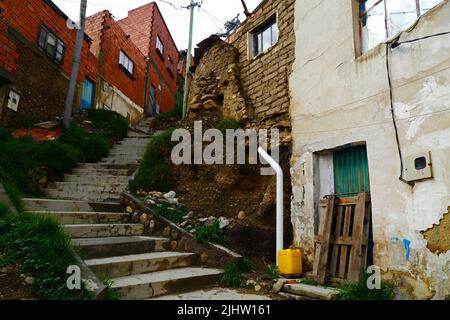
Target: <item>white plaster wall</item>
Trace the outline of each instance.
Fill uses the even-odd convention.
[[[102,82],[101,87],[100,94],[97,105],[97,108],[102,108],[105,106],[109,107],[111,110],[116,112],[129,119],[130,124],[135,124],[141,121],[144,116],[144,112],[143,108],[139,106],[135,103],[122,92],[117,88],[111,85],[107,84],[106,86],[107,90],[105,92],[103,84]]]
[[[296,57],[290,82],[293,135],[292,179],[293,186],[292,219],[296,244],[303,248],[309,261],[313,260],[314,218],[316,193],[323,187],[314,187],[314,153],[351,143],[365,141],[367,145],[371,188],[375,248],[374,255],[375,263],[386,271],[401,271],[413,279],[406,284],[413,288],[406,294],[420,298],[441,298],[450,295],[449,267],[450,253],[437,256],[429,251],[421,232],[440,222],[450,203],[450,34],[392,48],[390,64],[393,84],[393,96],[402,152],[405,157],[422,151],[431,151],[434,179],[417,183],[412,187],[400,181],[400,164],[390,110],[384,43],[360,57],[356,57],[351,0],[333,1],[303,0],[296,2],[295,13]],[[442,4],[419,19],[417,25],[401,35],[400,41],[416,38],[450,30],[450,3],[446,0]],[[411,240],[411,259],[407,261],[404,247],[392,238]]]

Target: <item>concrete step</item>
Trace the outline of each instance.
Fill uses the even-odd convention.
[[[160,252],[165,250],[165,246],[169,244],[169,239],[165,238],[160,238],[140,236],[127,236],[123,237],[92,238],[72,239],[73,244],[78,247],[82,256],[86,259],[94,259],[135,254],[139,254],[153,252]]]
[[[81,201],[104,202],[115,202],[120,203],[120,192],[111,193],[109,192],[91,192],[81,191],[61,190],[49,188],[45,190],[45,192],[49,198],[63,200],[76,200]]]
[[[112,288],[116,290],[121,294],[123,299],[131,299],[129,300],[144,299],[174,293],[179,293],[193,291],[215,285],[222,275],[222,271],[217,269],[189,267],[155,272],[116,278],[111,279],[113,280]]]
[[[77,169],[101,170],[128,170],[132,167],[128,164],[116,164],[96,163],[94,164],[90,163],[86,163],[84,164],[79,164]]]
[[[107,165],[139,165],[140,158],[126,159],[115,159],[105,158],[98,164]]]
[[[108,237],[133,236],[138,236],[143,235],[144,230],[144,226],[141,224],[78,224],[74,225],[64,225],[64,228],[71,238],[85,238]]]
[[[116,150],[111,150],[109,154],[110,158],[112,156],[134,156],[139,157],[143,155],[145,151],[144,149],[114,149]]]
[[[147,144],[148,144],[150,140],[136,139],[133,139],[129,140],[124,140],[120,142],[116,145],[117,148],[126,147],[132,147],[137,148],[135,147],[145,148]]]
[[[26,211],[32,211],[30,212],[39,211],[74,211],[93,212],[94,208],[87,202],[83,201],[63,200],[43,199],[27,198],[22,199]]]
[[[122,277],[146,273],[171,269],[186,267],[193,265],[196,261],[196,254],[191,253],[169,252],[154,252],[134,255],[119,256],[99,259],[85,260],[86,263],[94,273],[100,276],[105,276],[112,278]]]
[[[325,300],[331,300],[337,297],[341,293],[338,289],[326,287],[316,286],[303,284],[299,283],[300,284],[284,284],[283,291],[293,294],[314,299]]]
[[[107,183],[97,182],[93,183],[73,182],[56,182],[49,185],[50,188],[63,191],[71,191],[75,192],[79,191],[83,191],[87,193],[92,192],[118,193],[123,192],[128,186],[128,182],[122,183]]]
[[[73,175],[100,175],[119,176],[129,176],[129,170],[125,169],[75,169],[71,171]]]
[[[122,155],[113,155],[101,159],[101,162],[116,163],[136,163],[142,158],[138,156]]]
[[[137,132],[129,132],[126,137],[126,138],[143,139],[147,139],[151,138],[151,135],[146,134]]]
[[[76,224],[101,224],[122,223],[126,223],[130,221],[130,215],[126,213],[104,212],[72,212],[56,211],[50,212],[42,211],[32,212],[44,216],[49,216],[54,218],[61,224],[67,225]]]
[[[128,183],[131,178],[130,176],[104,175],[99,174],[85,175],[74,175],[66,174],[64,178],[64,182],[74,182],[88,184],[117,184]]]

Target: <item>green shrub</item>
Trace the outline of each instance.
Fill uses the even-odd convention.
[[[351,282],[344,283],[340,289],[341,293],[337,298],[337,300],[393,300],[395,297],[394,289],[394,285],[388,282],[384,281],[382,283],[381,289],[377,289],[371,290],[367,287],[367,282],[370,275],[366,273],[363,273],[358,283],[349,283]]]
[[[106,139],[121,140],[126,136],[128,129],[128,124],[126,119],[119,114],[115,112],[107,110],[99,109],[93,109],[88,111],[88,119],[92,122],[92,126],[96,129],[101,131]]]
[[[197,240],[201,242],[209,242],[219,244],[223,244],[224,240],[224,235],[222,231],[220,230],[218,221],[214,222],[216,223],[210,225],[204,224],[200,224],[196,226],[195,225],[196,234],[195,232],[196,238]]]
[[[231,129],[235,130],[240,128],[239,122],[234,119],[230,118],[226,118],[222,120],[217,124],[216,128],[221,131],[225,134],[227,129]]]
[[[91,296],[85,289],[81,291],[72,291],[68,289],[66,285],[67,277],[66,271],[69,266],[76,264],[75,252],[70,239],[64,232],[58,222],[50,218],[26,213],[21,213],[17,215],[7,215],[0,219],[0,250],[4,254],[3,261],[16,262],[20,262],[19,272],[31,274],[36,278],[32,289],[45,299],[64,299],[85,298]]]
[[[162,216],[171,221],[178,224],[182,222],[183,221],[183,217],[187,214],[187,210],[183,207],[184,208],[179,208],[169,204],[159,204],[153,208],[153,210],[154,214],[158,216]]]
[[[54,175],[58,177],[63,175],[67,171],[76,166],[79,155],[79,152],[75,148],[70,145],[62,143],[58,141],[48,141],[50,142],[45,142],[41,145],[39,155],[41,163],[45,164]]]
[[[0,141],[3,140],[7,140],[12,138],[12,136],[10,132],[4,128],[2,127],[0,127]]]
[[[0,218],[1,218],[7,215],[8,214],[10,214],[10,212],[7,206],[2,203],[0,203]]]
[[[174,129],[168,129],[160,135],[153,138],[146,147],[144,155],[137,173],[133,181],[130,182],[130,190],[135,191],[139,189],[142,189],[150,191],[152,190],[169,191],[172,185],[170,160],[171,162],[171,152],[174,142],[171,142],[171,136]]]
[[[266,275],[273,281],[277,281],[280,277],[279,271],[277,266],[273,265],[268,265],[266,269]]]
[[[248,259],[244,258],[243,260],[226,263],[224,267],[224,273],[220,280],[221,285],[228,287],[241,287],[243,284],[243,273],[251,272],[252,268],[252,264]]]
[[[107,155],[109,148],[108,142],[101,134],[95,133],[89,133],[84,129],[76,125],[72,124],[69,128],[64,131],[60,139],[61,142],[69,145],[78,150],[79,158],[78,156],[78,161],[83,162],[96,162]]]

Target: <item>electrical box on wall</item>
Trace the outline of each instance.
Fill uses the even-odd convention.
[[[20,94],[15,91],[11,89],[9,92],[8,97],[7,107],[12,110],[16,112],[18,111],[18,109],[20,101]]]
[[[405,159],[405,180],[412,182],[412,181],[416,181],[420,180],[433,178],[431,156],[430,151],[410,156]]]

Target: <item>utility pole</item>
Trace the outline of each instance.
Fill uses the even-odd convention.
[[[65,127],[68,128],[70,124],[71,120],[72,113],[72,109],[75,93],[80,62],[81,57],[81,53],[84,37],[85,24],[86,16],[87,4],[87,0],[81,0],[80,7],[80,26],[77,32],[76,42],[75,46],[70,79],[68,92],[65,103],[64,122]]]
[[[183,118],[185,118],[187,114],[188,97],[189,81],[189,71],[191,64],[191,58],[193,34],[194,15],[194,11],[195,7],[199,6],[199,3],[195,2],[195,0],[191,0],[191,4],[187,7],[190,9],[190,15],[189,36],[186,66],[185,83],[184,88],[183,111]]]

